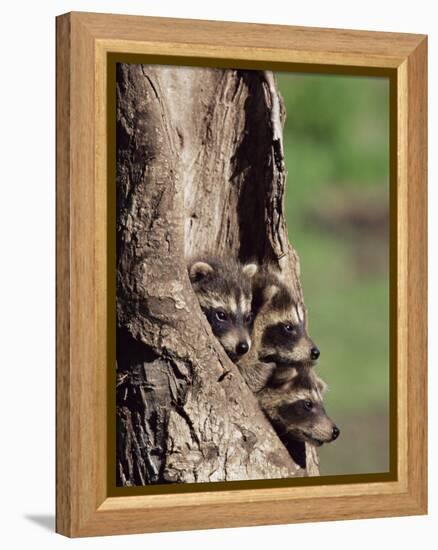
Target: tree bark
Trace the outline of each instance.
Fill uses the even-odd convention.
[[[193,292],[187,275],[185,258],[196,253],[228,254],[247,260],[276,262],[287,275],[297,297],[301,298],[298,257],[288,241],[283,212],[283,196],[286,175],[282,147],[282,104],[272,74],[268,72],[119,64],[117,70],[117,486],[128,486],[176,482],[201,482],[292,477],[306,473],[295,464],[258,407],[257,401],[245,384],[238,371],[215,340]],[[310,454],[307,470],[317,474],[316,456]]]

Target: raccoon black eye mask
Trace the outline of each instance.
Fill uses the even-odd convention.
[[[294,325],[290,322],[286,321],[267,326],[264,330],[262,340],[262,345],[264,350],[271,350],[271,353],[268,352],[260,357],[263,361],[274,361],[278,363],[288,363],[292,365],[305,362],[310,363],[316,361],[320,355],[320,351],[313,343],[309,343],[307,333],[303,325],[299,324]],[[296,352],[297,359],[294,358],[294,350],[300,351],[299,347],[304,349],[301,353],[302,358],[299,358]]]
[[[238,313],[235,314],[226,312],[222,309],[207,309],[204,312],[212,328],[213,333],[224,346],[231,359],[236,360],[250,349],[251,343],[246,337],[246,330],[250,335],[252,328],[252,318],[251,314],[242,315]]]

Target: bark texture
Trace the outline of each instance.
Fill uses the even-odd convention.
[[[174,482],[201,482],[291,477],[305,474],[293,461],[260,410],[256,400],[233,365],[215,340],[198,304],[187,275],[185,258],[196,253],[232,254],[243,260],[276,261],[292,282],[297,296],[301,298],[298,258],[288,242],[283,212],[283,197],[286,174],[283,157],[282,134],[282,104],[272,74],[265,72],[119,64],[117,71],[117,485],[127,486]],[[317,473],[316,455],[308,456],[308,472]]]

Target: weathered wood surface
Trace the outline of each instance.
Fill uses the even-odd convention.
[[[289,477],[304,473],[292,460],[266,420],[236,369],[216,342],[198,306],[186,273],[185,257],[198,253],[232,254],[243,260],[277,261],[287,274],[296,294],[301,298],[298,258],[288,242],[283,213],[283,197],[286,174],[283,157],[282,134],[282,104],[271,72],[225,70],[120,64],[117,71],[117,414],[117,484],[130,486],[161,482],[196,482]]]

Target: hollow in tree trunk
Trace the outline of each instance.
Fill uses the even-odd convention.
[[[296,465],[266,419],[236,368],[216,341],[199,307],[188,278],[185,258],[194,254],[209,253],[234,256],[244,261],[275,262],[287,276],[297,299],[302,300],[298,257],[288,241],[284,218],[283,199],[286,174],[283,155],[282,129],[283,107],[271,72],[118,64],[117,72],[117,486],[130,486],[154,483],[193,482],[284,478],[318,473],[317,457],[312,449],[307,448],[307,472]]]

